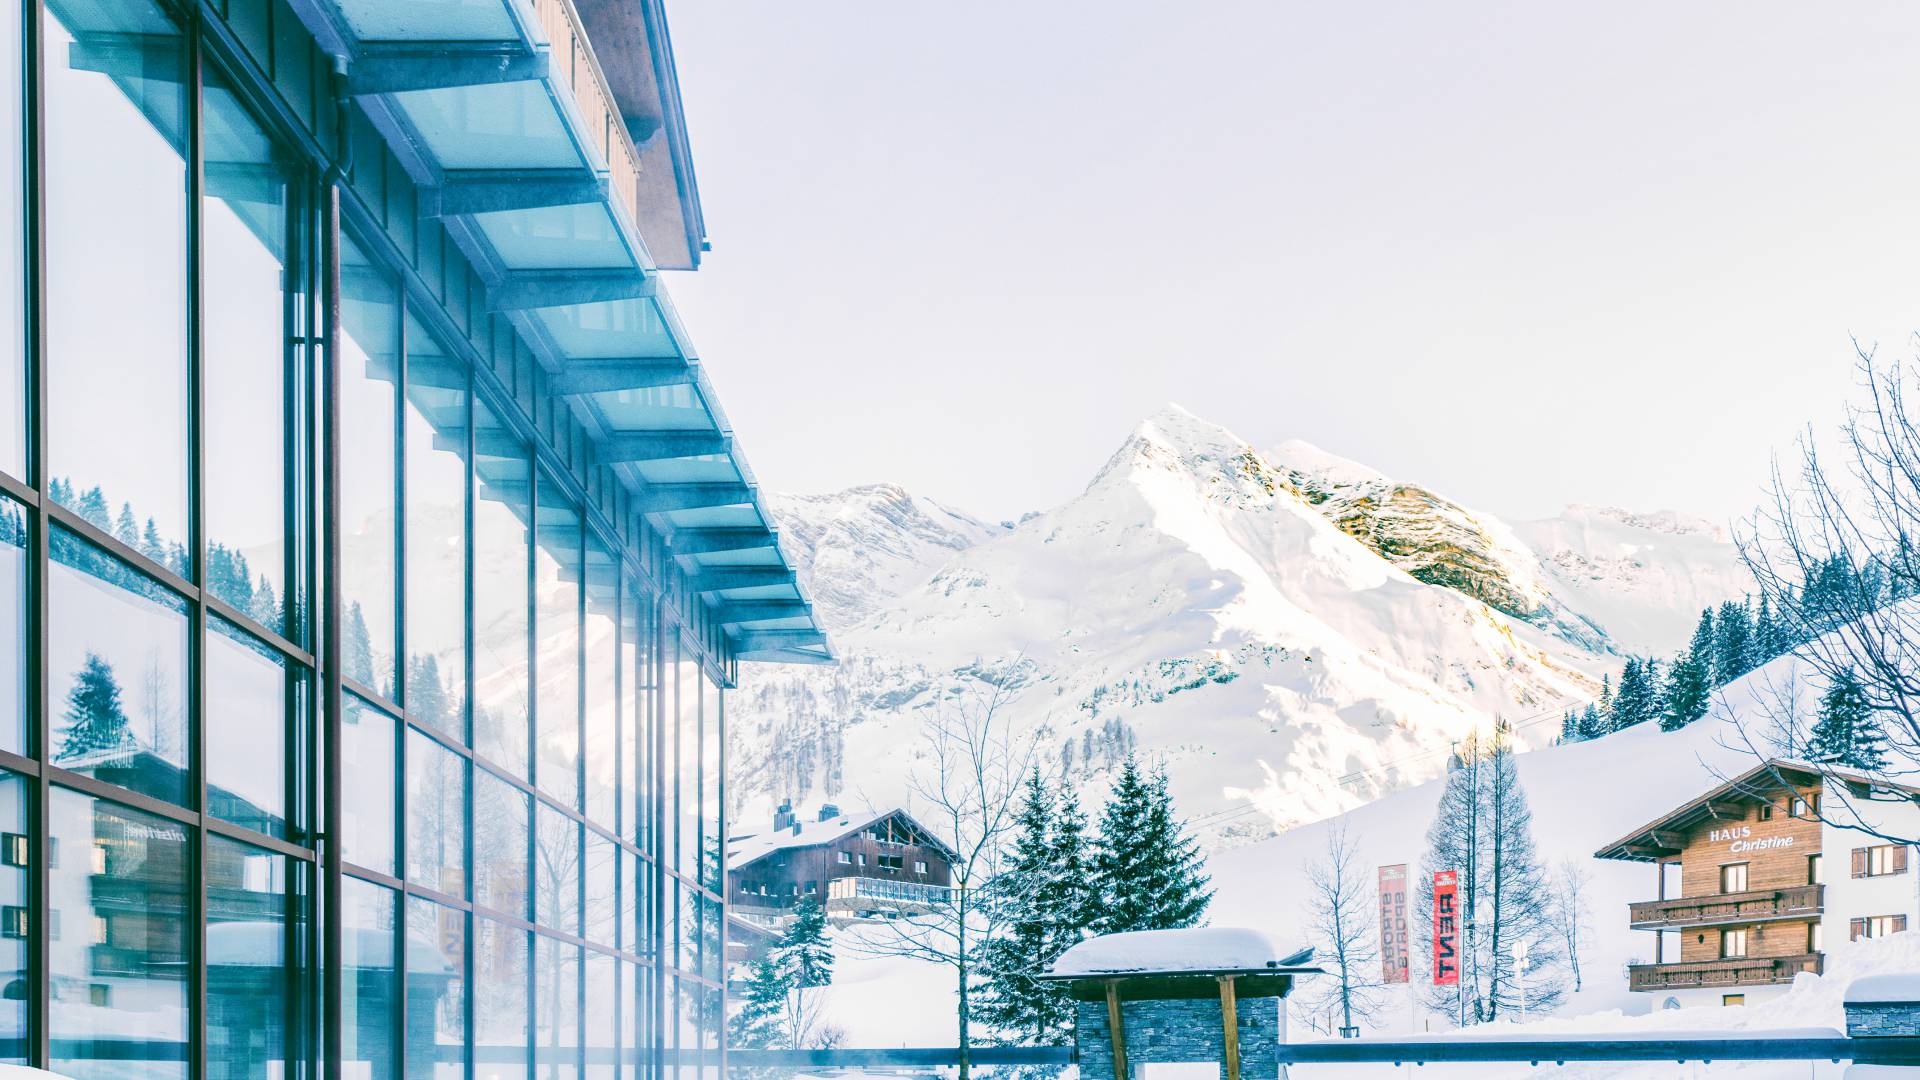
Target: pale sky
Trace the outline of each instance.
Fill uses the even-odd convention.
[[[1576,501],[1687,510],[1723,520],[1751,509],[1770,456],[1809,421],[1830,427],[1853,383],[1850,333],[1909,357],[1920,301],[1920,4],[1303,4],[1273,0],[981,0],[961,6],[878,0],[674,0],[669,9],[712,250],[700,272],[669,283],[759,478],[770,490],[819,491],[883,479],[997,520],[1075,495],[1138,420],[1171,399],[1265,447],[1295,436],[1493,512],[1525,519]]]

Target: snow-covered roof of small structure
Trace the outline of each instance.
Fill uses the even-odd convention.
[[[1263,931],[1228,926],[1116,933],[1089,939],[1067,950],[1042,978],[1073,979],[1136,975],[1318,973],[1321,969],[1311,965],[1312,949],[1289,945]]]
[[[929,845],[953,857],[951,850],[928,830],[899,809],[884,811],[867,811],[850,815],[841,815],[824,820],[802,821],[789,828],[749,834],[737,834],[729,841],[727,858],[729,870],[736,870],[777,851],[809,847],[834,842],[845,836],[864,830],[897,814],[929,840]]]
[[[1845,1003],[1852,1004],[1915,1003],[1920,1001],[1920,972],[1898,972],[1864,976],[1853,981],[1848,985],[1844,995]]]

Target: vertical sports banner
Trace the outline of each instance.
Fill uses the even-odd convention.
[[[1459,985],[1459,921],[1456,901],[1457,877],[1454,871],[1441,871],[1434,874],[1433,889],[1433,985],[1448,986]]]
[[[1406,903],[1406,864],[1378,867],[1379,917],[1383,983],[1408,983],[1410,975],[1409,942]]]

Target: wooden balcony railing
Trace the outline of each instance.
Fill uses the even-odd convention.
[[[1636,991],[1662,991],[1688,989],[1771,985],[1790,983],[1802,970],[1819,974],[1822,970],[1822,955],[1818,953],[1783,957],[1729,958],[1715,960],[1662,964],[1630,965],[1630,989]]]
[[[624,205],[630,220],[638,217],[639,155],[571,0],[532,0],[533,9],[550,42],[550,71],[569,85],[590,137],[608,165],[608,184],[614,200]]]
[[[1818,916],[1823,909],[1824,885],[1807,885],[1780,889],[1718,894],[1634,903],[1630,905],[1630,924],[1633,929],[1666,929],[1757,922]]]

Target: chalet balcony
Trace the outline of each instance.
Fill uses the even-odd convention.
[[[830,913],[908,913],[928,911],[947,903],[952,892],[949,887],[907,881],[861,877],[843,877],[828,882],[828,908]]]
[[[1794,976],[1804,971],[1819,974],[1822,970],[1822,955],[1816,953],[1783,957],[1726,958],[1717,960],[1660,964],[1630,965],[1630,990],[1653,992],[1705,988],[1732,988],[1792,983]]]
[[[1659,930],[1818,917],[1824,907],[1824,885],[1807,885],[1788,888],[1705,895],[1630,904],[1630,927],[1641,930]]]

